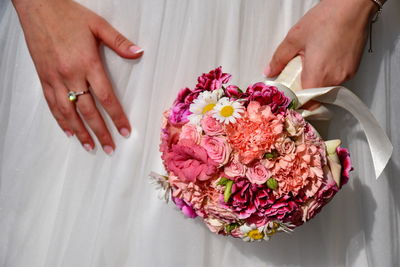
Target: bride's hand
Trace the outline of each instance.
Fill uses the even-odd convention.
[[[17,11],[25,36],[26,41],[42,85],[44,94],[51,111],[60,126],[68,136],[76,135],[85,149],[89,151],[94,148],[94,142],[83,122],[83,119],[93,131],[107,154],[112,154],[115,148],[113,140],[100,113],[95,104],[94,97],[98,99],[101,104],[113,121],[121,135],[128,137],[131,130],[129,122],[114,92],[103,65],[99,53],[99,42],[102,42],[122,57],[132,59],[138,58],[143,55],[143,50],[128,40],[111,26],[106,20],[79,4],[71,0],[12,0]],[[91,93],[78,96],[76,103],[70,102],[67,96],[68,91],[86,91],[90,87]]]
[[[278,75],[291,59],[300,54],[303,59],[303,70],[301,79],[303,88],[330,86],[338,85],[352,78],[355,74],[358,68],[365,43],[367,35],[367,29],[370,18],[377,10],[377,6],[370,0],[323,0],[301,18],[297,24],[293,26],[275,52],[271,61],[265,72],[266,77],[274,77]]]

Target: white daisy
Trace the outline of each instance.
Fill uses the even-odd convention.
[[[269,240],[269,236],[264,233],[264,226],[258,227],[254,224],[248,225],[249,224],[245,224],[241,226],[240,226],[239,230],[243,236],[242,239],[247,242],[254,241]]]
[[[212,111],[216,104],[217,104],[223,93],[223,89],[217,89],[219,90],[209,91],[205,91],[199,94],[199,96],[195,99],[191,105],[190,104],[189,111],[193,114],[190,114],[188,118],[192,124],[199,124],[203,115],[210,111]]]
[[[219,121],[226,124],[232,123],[236,123],[236,119],[241,118],[241,114],[239,113],[244,113],[244,108],[240,102],[236,101],[231,101],[226,97],[222,97],[215,106],[214,108],[213,117],[217,119]]]

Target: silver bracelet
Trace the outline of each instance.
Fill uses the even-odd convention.
[[[378,12],[380,13],[381,12],[383,7],[383,3],[379,0],[372,0],[373,2],[379,6],[379,8]]]
[[[374,16],[372,20],[372,23],[376,22],[378,19],[378,18],[382,11],[383,7],[383,3],[379,0],[371,0],[378,6],[378,10]]]
[[[383,6],[383,2],[382,4],[381,0],[370,0],[373,1],[378,7],[378,11],[376,12],[374,16],[370,22],[369,29],[369,48],[368,52],[371,53],[373,52],[372,47],[372,27],[373,23],[375,23],[378,19],[380,14],[381,14]]]

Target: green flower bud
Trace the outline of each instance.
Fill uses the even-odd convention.
[[[232,193],[232,188],[234,181],[230,180],[228,180],[226,184],[225,190],[224,193],[224,202],[226,203],[228,202],[230,197]]]
[[[266,183],[268,188],[273,189],[271,190],[276,190],[278,187],[278,183],[276,179],[271,177],[271,178],[268,179]]]

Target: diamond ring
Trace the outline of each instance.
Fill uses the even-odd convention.
[[[78,97],[78,96],[83,95],[89,93],[89,90],[85,90],[87,91],[73,92],[75,91],[69,91],[67,95],[69,100],[69,101],[74,102],[76,102]]]

